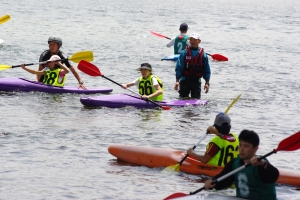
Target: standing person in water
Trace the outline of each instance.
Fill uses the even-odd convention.
[[[234,158],[238,157],[238,148],[239,142],[238,138],[235,133],[230,133],[231,127],[231,120],[228,115],[223,113],[219,113],[215,119],[214,125],[208,127],[207,132],[211,134],[215,134],[216,136],[210,140],[209,144],[207,145],[205,154],[203,155],[196,154],[191,147],[187,152],[187,153],[203,163],[205,163],[217,166],[224,166]]]
[[[211,73],[208,58],[206,53],[205,53],[203,48],[199,47],[200,42],[201,44],[200,34],[194,33],[189,37],[190,41],[190,46],[187,46],[185,50],[181,53],[176,64],[175,73],[176,71],[176,82],[174,88],[177,91],[179,87],[179,94],[181,98],[189,97],[190,92],[192,98],[200,99],[201,95],[201,78],[203,77],[205,81],[204,89],[207,94],[209,90],[209,82]]]
[[[49,60],[52,55],[57,55],[62,59],[66,59],[63,52],[60,49],[62,45],[62,39],[59,37],[49,37],[48,40],[49,49],[45,50],[40,56],[39,62],[41,62]],[[68,60],[64,60],[63,62],[62,60],[62,64],[65,64],[70,70],[73,74],[77,80],[79,84],[79,87],[86,89],[80,76],[76,70],[70,63]],[[37,81],[38,81],[42,82],[43,78],[41,75],[37,75]],[[45,67],[45,65],[39,65],[38,71],[40,71],[44,69]]]
[[[26,68],[24,64],[21,64],[22,68],[27,71],[33,74],[35,74],[43,77],[43,80],[40,82],[43,82],[45,84],[57,86],[61,86],[60,87],[64,86],[64,85],[66,78],[65,76],[68,72],[69,74],[69,69],[60,62],[55,62],[62,59],[57,55],[53,55],[48,61],[50,61],[45,64],[46,67],[41,71],[34,70],[27,68]]]
[[[122,84],[122,87],[125,89],[132,86],[137,86],[139,90],[139,93],[143,99],[148,99],[156,101],[162,101],[164,88],[161,80],[156,76],[152,74],[152,66],[148,63],[142,63],[140,67],[137,69],[141,74],[143,76],[137,79],[132,82],[126,84]]]
[[[227,163],[221,173],[214,177],[214,180],[240,167],[241,166],[250,162],[252,164],[248,167],[247,167],[223,180],[213,185],[211,179],[205,182],[205,189],[215,188],[216,190],[220,190],[229,187],[233,182],[236,187],[236,196],[240,198],[255,200],[276,200],[276,194],[275,183],[279,176],[279,172],[277,168],[270,164],[270,163],[267,159],[263,159],[259,160],[259,156],[256,155],[259,145],[259,136],[254,131],[244,130],[239,134],[239,156],[233,159]]]
[[[179,54],[184,50],[187,48],[185,47],[189,45],[188,36],[186,35],[188,30],[188,25],[186,23],[182,23],[181,25],[180,23],[180,29],[179,27],[180,34],[177,36],[171,39],[171,41],[165,46],[170,47],[174,46],[174,54]]]

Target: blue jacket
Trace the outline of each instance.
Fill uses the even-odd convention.
[[[185,64],[186,52],[186,50],[184,50],[180,55],[177,61],[175,70],[176,74],[176,81],[183,80],[187,79],[186,78],[186,77],[182,75]],[[210,67],[207,55],[204,51],[203,58],[203,60],[202,61],[204,66],[203,75],[204,80],[205,78],[206,83],[209,83],[210,76],[211,74]],[[191,49],[192,55],[196,57],[200,49],[199,47],[198,50]],[[200,82],[201,82],[200,78],[199,81]]]

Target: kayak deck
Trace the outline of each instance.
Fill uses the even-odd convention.
[[[81,97],[80,100],[83,105],[93,107],[104,106],[112,108],[119,108],[127,106],[133,106],[139,108],[154,108],[158,106],[148,101],[144,100],[137,96],[128,95],[126,94],[113,94],[111,95],[100,96],[88,97]],[[190,100],[167,100],[159,102],[158,103],[163,106],[173,106],[182,107],[191,105],[192,106],[203,106],[207,104],[207,101],[204,100],[192,99]]]
[[[173,55],[167,56],[161,59],[162,62],[164,60],[169,61],[177,61],[179,57],[180,54],[175,54],[177,55]]]
[[[0,91],[5,91],[10,92],[14,91],[29,92],[36,92],[57,93],[70,93],[85,94],[106,93],[112,92],[112,88],[89,88],[86,90],[79,88],[71,86],[57,87],[59,86],[46,85],[42,83],[34,81],[30,81],[22,78],[0,78]]]
[[[108,147],[109,153],[121,160],[131,163],[154,168],[155,167],[166,167],[177,164],[186,154],[184,151],[178,150],[166,149],[150,147],[136,146],[127,145],[119,144],[113,144]],[[219,166],[214,166],[202,163],[200,161],[196,160],[189,156],[182,164],[180,167],[180,171],[196,175],[200,174],[208,176],[214,176],[218,174],[224,168]],[[295,186],[300,186],[300,172],[296,172],[292,171],[279,169],[280,174],[277,183]]]

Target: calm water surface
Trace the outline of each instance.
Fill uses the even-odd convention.
[[[70,1],[6,0],[1,2],[1,15],[11,14],[11,20],[1,25],[0,38],[6,41],[0,47],[0,63],[11,65],[26,63],[37,62],[41,52],[47,48],[47,40],[49,36],[56,35],[63,38],[63,51],[69,56],[76,52],[89,49],[95,53],[94,62],[105,75],[119,82],[126,83],[140,76],[135,70],[142,61],[152,63],[155,72],[165,83],[165,99],[175,99],[179,96],[173,89],[175,75],[173,62],[159,61],[162,57],[172,54],[172,50],[165,47],[167,40],[151,36],[148,30],[154,30],[173,38],[178,32],[178,27],[181,22],[187,22],[190,27],[189,32],[199,32],[203,38],[201,45],[209,53],[218,53],[228,57],[230,61],[225,63],[211,62],[212,75],[210,92],[201,96],[210,102],[206,107],[186,108],[175,108],[170,111],[150,110],[138,110],[134,108],[112,109],[105,108],[97,109],[85,109],[79,101],[80,95],[63,94],[59,95],[36,93],[0,93],[0,166],[0,199],[160,199],[176,192],[187,192],[195,190],[202,186],[199,176],[189,175],[184,173],[171,176],[160,175],[160,169],[150,169],[146,167],[135,167],[119,162],[106,151],[109,144],[117,143],[179,149],[186,149],[192,146],[212,123],[216,114],[224,110],[238,94],[243,93],[242,97],[232,108],[229,113],[232,120],[232,130],[237,133],[244,129],[251,129],[260,134],[261,142],[259,153],[264,154],[272,150],[284,138],[300,130],[299,122],[300,104],[299,58],[300,44],[300,2],[296,0],[284,1],[275,0],[225,1],[184,1],[186,2],[137,0],[103,1],[90,0],[84,1]],[[276,167],[300,171],[300,151],[275,154],[268,158]],[[112,87],[115,93],[125,93],[119,87],[99,77],[90,77],[80,72],[87,87],[104,86]],[[277,192],[281,199],[300,199],[299,187],[277,186]],[[0,77],[19,77],[34,79],[32,75],[19,68],[0,71]],[[77,85],[74,76],[68,75],[67,85]],[[196,149],[203,153],[210,136]],[[234,195],[234,190],[226,190],[225,194]]]

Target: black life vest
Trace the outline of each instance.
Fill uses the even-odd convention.
[[[202,77],[204,68],[203,63],[204,49],[202,48],[200,48],[199,52],[195,58],[192,54],[190,45],[189,47],[188,45],[186,48],[185,67],[184,65],[183,75],[187,77],[188,78],[194,79],[198,79]]]

